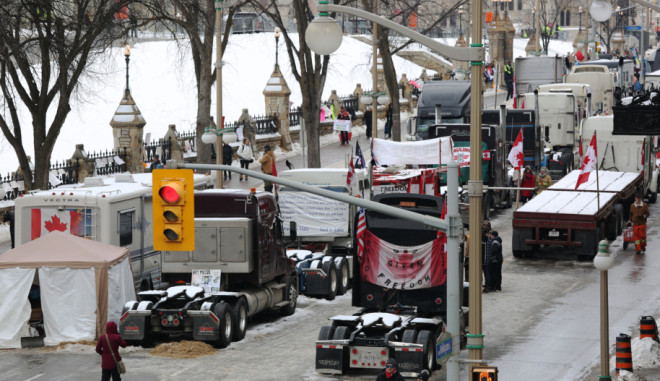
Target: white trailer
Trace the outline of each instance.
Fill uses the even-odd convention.
[[[153,249],[152,198],[152,174],[136,174],[124,173],[106,177],[90,177],[80,184],[66,185],[50,190],[29,192],[15,200],[15,239],[17,247],[55,230],[64,231],[93,240],[117,246],[130,248],[131,264],[135,283],[137,290],[147,290],[162,287],[161,270],[161,253]],[[195,175],[195,188],[204,189],[210,185],[210,178],[205,175]]]
[[[612,107],[614,103],[614,77],[606,66],[602,65],[590,65],[586,64],[573,66],[571,72],[565,76],[564,83],[578,83],[591,85],[592,91],[592,107],[600,113],[608,114],[612,112]]]

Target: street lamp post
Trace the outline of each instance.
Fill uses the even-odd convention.
[[[462,14],[464,13],[463,6],[464,5],[460,5],[458,10],[459,18],[459,34],[462,34]]]
[[[600,271],[600,343],[601,363],[600,370],[601,374],[599,380],[611,380],[609,366],[609,322],[608,299],[608,270],[613,266],[613,259],[609,252],[609,246],[607,240],[602,240],[599,244],[599,250],[593,261],[595,268]]]
[[[481,236],[478,232],[481,226],[483,187],[481,166],[482,160],[481,143],[482,139],[481,128],[481,74],[484,57],[484,49],[482,43],[482,6],[480,0],[472,0],[472,44],[467,48],[444,45],[430,38],[387,19],[362,10],[339,5],[329,4],[327,0],[320,0],[318,6],[319,16],[312,21],[305,32],[305,37],[308,47],[319,55],[329,55],[339,48],[342,37],[341,30],[337,22],[328,16],[328,12],[348,13],[379,24],[413,40],[427,47],[442,56],[459,61],[469,61],[471,65],[471,97],[470,152],[471,168],[468,189],[470,208],[469,224],[473,227],[474,234],[470,234],[469,244],[472,249],[470,265],[469,328],[468,343],[470,366],[477,364],[482,361],[483,341],[481,311]],[[460,371],[458,357],[460,351],[459,320],[459,287],[457,275],[460,270],[459,260],[457,251],[448,254],[447,265],[448,278],[447,283],[447,331],[452,337],[452,356],[447,367],[448,380],[458,380]],[[458,234],[458,230],[449,229],[448,236],[452,237]],[[449,221],[454,221],[456,216],[448,214]]]
[[[124,50],[124,54],[126,63],[126,85],[125,89],[129,91],[129,66],[131,50],[130,45],[126,45]]]
[[[215,0],[216,18],[216,108],[217,128],[220,132],[224,127],[223,113],[222,104],[222,23],[222,0]],[[216,159],[216,164],[223,165],[222,148],[222,133],[217,134],[215,143],[217,148]],[[223,189],[223,177],[219,170],[216,177],[216,189]]]
[[[275,66],[278,66],[278,54],[279,40],[281,31],[279,27],[276,27],[274,31],[274,34],[276,43]]]

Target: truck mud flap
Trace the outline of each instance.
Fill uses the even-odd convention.
[[[326,344],[316,344],[316,358],[315,363],[316,371],[321,373],[336,374],[342,374],[344,371],[344,365],[346,364],[344,350],[344,345]]]
[[[330,279],[324,271],[320,269],[302,269],[302,276],[304,285],[304,289],[303,293],[306,295],[327,295],[328,293]]]
[[[207,311],[188,311],[188,315],[192,317],[193,321],[193,335],[192,333],[193,340],[206,341],[215,341],[219,339],[219,318],[211,312]]]
[[[120,318],[119,329],[120,336],[125,340],[138,341],[143,341],[147,332],[147,321],[151,317],[151,310],[145,311],[133,311],[127,312]]]
[[[397,362],[399,372],[405,377],[414,377],[424,369],[424,364],[425,356],[423,348],[418,347],[414,348],[409,348],[405,347],[395,348],[395,359]]]

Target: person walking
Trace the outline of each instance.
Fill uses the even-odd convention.
[[[150,166],[150,172],[153,172],[153,170],[159,168],[159,167],[161,164],[160,160],[159,159],[159,155],[154,155],[152,160],[153,160]],[[161,166],[160,168],[162,168]]]
[[[231,166],[233,157],[233,150],[231,146],[226,142],[223,142],[223,147],[222,151],[223,159],[223,164],[226,165]],[[231,171],[223,171],[224,173],[224,180],[228,180],[227,179],[231,180],[232,176],[232,175]]]
[[[505,82],[507,89],[507,94],[506,101],[514,97],[513,91],[514,73],[513,68],[511,64],[511,61],[508,61],[504,66],[504,70]]]
[[[339,114],[337,115],[337,119],[342,120],[350,120],[350,116],[343,105],[341,105]],[[340,131],[340,137],[341,145],[348,144],[350,144],[348,131]]]
[[[641,200],[643,196],[641,192],[637,192],[635,196],[635,202],[630,205],[630,220],[633,226],[633,235],[635,244],[636,254],[640,254],[646,251],[646,223],[649,216],[650,215],[648,205]]]
[[[372,108],[370,105],[365,112],[363,116],[363,120],[366,127],[366,135],[369,140],[372,136],[372,121],[373,123],[372,116]]]
[[[388,139],[391,137],[391,131],[393,120],[393,112],[392,103],[390,103],[387,108],[386,115],[386,120],[385,129],[384,134],[385,132],[385,138]]]
[[[121,381],[121,377],[117,368],[117,363],[122,360],[118,350],[120,346],[124,349],[127,345],[126,343],[117,332],[117,324],[112,321],[108,321],[106,327],[106,333],[100,336],[96,346],[96,351],[102,358],[101,364],[102,372],[102,381],[108,381],[112,378],[113,381]]]
[[[523,188],[535,188],[535,178],[532,172],[530,167],[525,167],[525,168],[520,185]],[[533,194],[533,190],[521,190],[521,199],[522,203],[527,202],[531,198]]]
[[[491,260],[489,266],[491,283],[490,288],[491,291],[501,291],[502,271],[503,258],[502,251],[502,241],[497,231],[491,231],[490,234],[489,243],[491,247],[490,252]]]
[[[248,138],[243,138],[242,145],[238,148],[237,153],[240,159],[240,164],[241,168],[245,169],[249,169],[249,164],[254,161],[254,157],[252,149],[250,142]],[[240,174],[240,180],[242,182],[244,175]],[[245,180],[247,180],[249,176],[245,175]]]
[[[405,381],[404,377],[398,372],[398,364],[394,358],[389,358],[386,363],[385,369],[377,376],[376,381]]]
[[[274,174],[272,173],[275,160],[275,156],[269,145],[265,145],[264,149],[264,153],[262,157],[259,161],[261,164],[261,169],[264,174],[270,175]],[[269,192],[273,192],[273,183],[269,181],[264,180],[264,190]]]
[[[491,246],[489,240],[489,236],[491,229],[491,225],[489,221],[485,220],[482,224],[482,268],[484,279],[483,293],[487,293],[493,291],[495,291],[491,289],[490,265],[491,259]]]
[[[537,187],[536,193],[539,194],[543,191],[549,188],[552,184],[552,179],[548,172],[546,167],[544,165],[540,170],[536,180],[536,189]]]

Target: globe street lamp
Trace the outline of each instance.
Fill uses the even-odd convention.
[[[278,48],[280,33],[281,31],[279,27],[276,27],[274,31],[274,33],[276,44],[276,53],[275,58],[276,58],[275,62],[275,66],[278,66]]]
[[[599,244],[599,250],[593,261],[595,268],[600,271],[600,333],[601,373],[600,380],[611,380],[609,368],[609,328],[608,295],[608,270],[613,266],[613,258],[609,253],[609,246],[607,240],[602,240]]]
[[[327,0],[320,0],[318,6],[319,16],[310,23],[305,34],[307,44],[317,55],[328,55],[337,50],[342,40],[341,29],[337,22],[328,16],[328,12],[347,13],[373,22],[390,29],[423,45],[442,56],[459,61],[469,61],[471,66],[471,92],[470,159],[474,170],[470,170],[470,180],[467,185],[470,198],[470,212],[469,225],[477,228],[481,226],[483,187],[481,164],[482,160],[481,153],[481,75],[484,57],[484,49],[482,43],[482,5],[480,0],[472,0],[472,43],[469,48],[444,45],[411,29],[384,18],[362,10],[339,5],[329,4]],[[468,345],[470,365],[482,361],[483,341],[481,318],[481,243],[479,234],[471,234],[469,245],[476,251],[471,256],[470,267],[469,326]],[[448,331],[452,336],[452,353],[454,357],[448,364],[448,380],[458,380],[459,374],[458,354],[460,350],[459,327],[459,294],[458,273],[460,269],[457,253],[451,252],[447,260],[447,301]],[[451,235],[457,233],[451,230],[447,233]],[[450,221],[455,220],[453,215]]]

